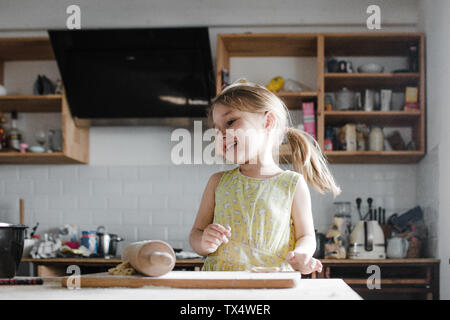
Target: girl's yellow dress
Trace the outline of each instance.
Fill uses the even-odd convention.
[[[222,243],[217,250],[206,258],[203,268],[206,271],[234,271],[249,270],[254,267],[278,267],[285,271],[294,271],[289,263],[285,261],[286,254],[295,248],[295,240],[294,227],[291,215],[291,210],[295,188],[301,174],[293,171],[287,170],[276,176],[265,179],[261,179],[244,176],[240,171],[239,167],[224,172],[216,189],[215,198],[214,223],[231,226],[231,240],[227,243]]]

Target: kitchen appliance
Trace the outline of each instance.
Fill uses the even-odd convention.
[[[386,258],[384,233],[380,226],[376,220],[366,221],[362,220],[357,222],[350,236],[348,255],[348,259],[384,259]]]
[[[108,258],[115,257],[116,255],[118,242],[123,241],[124,239],[115,234],[111,234],[107,233],[105,227],[100,225],[97,229],[98,242],[98,246],[97,251],[98,255]]]
[[[20,224],[16,225],[5,223],[0,222],[0,278],[13,278],[19,266],[22,257],[24,244],[25,232],[27,226]]]
[[[191,126],[194,119],[206,119],[206,110],[216,92],[215,81],[208,29],[207,27],[174,27],[168,28],[106,29],[61,30],[50,30],[49,35],[66,94],[70,111],[78,126],[100,125],[134,125],[139,124],[182,125]]]

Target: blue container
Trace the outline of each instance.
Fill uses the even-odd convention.
[[[97,232],[95,231],[82,231],[81,244],[82,245],[90,250],[91,252],[96,253],[97,253],[98,249],[98,241]]]

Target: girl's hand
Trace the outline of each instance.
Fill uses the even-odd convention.
[[[231,237],[231,227],[229,226],[225,227],[219,224],[210,224],[204,229],[201,241],[201,245],[204,250],[209,254],[215,252],[220,245],[224,242],[227,243]]]
[[[310,255],[303,253],[298,253],[294,251],[289,251],[286,256],[286,261],[290,263],[290,264],[295,270],[299,271],[303,274],[309,274],[316,271],[321,273],[322,269],[322,265],[320,261],[314,258]]]

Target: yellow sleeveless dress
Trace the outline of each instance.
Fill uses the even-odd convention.
[[[284,271],[294,271],[289,263],[285,261],[286,254],[295,248],[295,237],[293,221],[291,217],[291,209],[295,190],[300,174],[291,170],[287,170],[276,176],[264,179],[255,178],[244,176],[240,171],[240,167],[235,168],[224,172],[216,189],[215,196],[214,223],[231,226],[231,240],[227,243],[222,243],[215,252],[207,256],[202,271],[238,271],[249,270],[254,267],[278,267]]]

